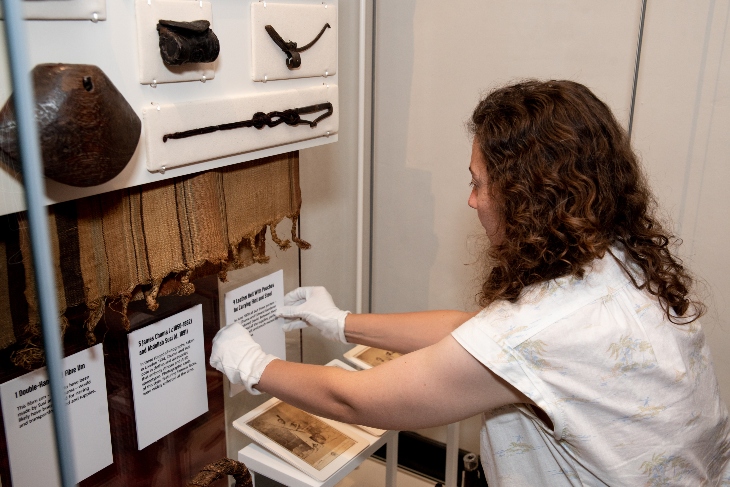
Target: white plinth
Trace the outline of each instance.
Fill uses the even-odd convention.
[[[383,445],[387,444],[386,472],[385,487],[396,487],[398,436],[398,431],[388,431],[380,437],[370,435],[364,432],[360,434],[370,442],[370,446],[363,451],[324,482],[317,481],[268,451],[255,444],[250,444],[238,452],[238,460],[244,463],[254,475],[254,487],[256,474],[260,474],[285,485],[289,487],[332,487],[345,477]]]

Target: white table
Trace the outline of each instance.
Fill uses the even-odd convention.
[[[315,480],[267,450],[253,443],[240,450],[238,454],[239,461],[243,462],[252,473],[254,480],[254,487],[256,474],[260,474],[278,482],[288,487],[332,487],[346,476],[383,445],[387,443],[385,487],[396,487],[397,462],[398,450],[398,431],[387,431],[380,437],[370,435],[363,431],[358,433],[369,441],[369,446],[324,482]]]

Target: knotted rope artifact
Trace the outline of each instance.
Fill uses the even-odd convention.
[[[316,127],[319,121],[332,115],[333,111],[333,105],[329,102],[298,108],[281,111],[273,111],[268,113],[256,112],[250,120],[241,121],[218,125],[209,126],[185,131],[168,134],[163,135],[163,142],[167,142],[168,139],[180,139],[214,132],[224,130],[228,130],[245,127],[253,127],[260,129],[267,126],[272,128],[283,123],[292,126],[296,126],[302,124],[308,124],[312,129]],[[300,115],[314,113],[325,110],[327,111],[312,121],[305,120],[301,119]]]

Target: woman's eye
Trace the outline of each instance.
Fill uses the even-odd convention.
[[[471,188],[475,188],[477,185],[476,181],[475,181],[472,179],[469,184],[469,185]]]

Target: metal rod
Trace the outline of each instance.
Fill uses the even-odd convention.
[[[53,411],[52,415],[61,480],[63,487],[75,486],[74,464],[62,371],[63,354],[59,323],[59,316],[55,285],[55,272],[52,263],[47,214],[43,199],[45,195],[38,132],[35,117],[35,108],[33,88],[28,61],[26,35],[22,12],[21,0],[3,0],[3,9],[5,17],[5,30],[13,89],[13,100],[16,114],[19,148],[22,167],[36,286]]]
[[[386,476],[385,487],[396,487],[397,482],[398,464],[398,449],[399,431],[391,431],[385,434],[393,435],[386,443]]]
[[[647,0],[642,0],[642,7],[640,19],[640,26],[637,45],[635,65],[630,112],[628,130],[629,141],[631,138],[635,106],[639,72],[640,61],[644,29]]]
[[[357,147],[357,193],[356,236],[356,296],[355,313],[363,313],[364,245],[364,217],[365,193],[364,189],[365,169],[365,103],[365,73],[367,9],[366,8],[367,0],[360,0],[359,5],[358,77],[358,98]]]
[[[374,207],[374,183],[375,131],[376,77],[376,36],[377,0],[372,0],[371,50],[371,58],[370,121],[369,133],[370,137],[369,180],[369,207],[368,250],[368,259],[367,290],[368,294],[367,311],[369,313],[373,311],[373,265]]]
[[[460,423],[456,422],[448,425],[447,430],[446,455],[445,478],[444,483],[445,487],[457,487],[458,480],[459,450],[460,427]]]

